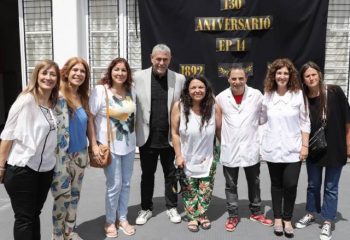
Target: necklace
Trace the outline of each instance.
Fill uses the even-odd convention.
[[[125,91],[124,89],[120,91],[122,92],[120,93],[118,93],[118,90],[114,88],[111,88],[111,91],[114,96],[118,99],[121,100],[125,99],[126,96]]]

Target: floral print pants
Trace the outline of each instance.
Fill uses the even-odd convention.
[[[53,225],[53,232],[54,236],[60,236],[64,233],[68,234],[73,231],[75,225],[77,208],[79,200],[82,183],[84,175],[84,170],[88,163],[88,158],[87,151],[85,148],[83,151],[72,153],[65,155],[66,159],[63,164],[57,163],[54,173],[53,181],[51,187],[51,191],[54,198],[54,202],[52,215]]]
[[[182,200],[184,204],[185,210],[187,216],[189,221],[197,221],[201,218],[207,218],[206,213],[208,209],[212,196],[213,189],[215,177],[217,163],[219,159],[220,154],[219,153],[219,147],[217,147],[214,152],[214,159],[208,177],[200,178],[187,178],[187,185],[182,193]]]

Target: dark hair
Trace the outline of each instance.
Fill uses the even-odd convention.
[[[123,85],[125,87],[126,91],[130,92],[132,84],[132,74],[131,69],[126,59],[118,57],[112,60],[107,69],[107,71],[104,76],[98,83],[101,84],[107,84],[109,88],[111,88],[113,84],[112,73],[112,71],[115,65],[119,63],[124,63],[125,67],[127,71],[127,78]]]
[[[214,107],[215,101],[215,100],[211,86],[209,84],[208,80],[202,75],[193,75],[188,78],[185,82],[184,87],[181,94],[181,102],[183,106],[183,110],[185,115],[186,123],[186,130],[187,128],[187,124],[189,120],[188,117],[190,113],[190,110],[193,105],[193,101],[189,93],[189,89],[190,83],[194,80],[198,80],[202,82],[205,86],[206,88],[206,92],[204,97],[200,103],[201,123],[200,129],[201,131],[205,123],[208,123],[212,115],[213,105]]]
[[[319,87],[320,104],[319,115],[321,118],[322,114],[322,110],[324,107],[326,103],[325,100],[325,86],[323,82],[323,75],[319,66],[315,63],[311,61],[309,61],[302,65],[302,66],[300,70],[300,78],[302,82],[302,86],[304,94],[304,96],[308,96],[310,92],[309,88],[305,85],[304,75],[307,69],[311,68],[317,71],[319,78],[319,82],[318,89]]]
[[[284,67],[288,68],[289,76],[289,80],[287,85],[287,89],[294,92],[301,89],[301,86],[297,71],[295,67],[292,62],[288,59],[287,58],[284,58],[280,59],[276,59],[273,63],[268,66],[268,68],[264,83],[264,91],[270,93],[277,90],[277,84],[275,80],[276,71]]]
[[[231,72],[235,70],[242,70],[244,73],[247,78],[247,76],[246,69],[242,66],[234,66],[230,68],[227,74],[227,77],[230,78]]]

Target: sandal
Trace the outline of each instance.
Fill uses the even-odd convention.
[[[190,232],[198,232],[199,230],[199,226],[197,221],[193,220],[189,222],[187,226],[187,227]]]
[[[211,223],[207,217],[206,216],[204,217],[199,218],[199,222],[201,227],[203,230],[207,230],[211,228]]]
[[[273,228],[274,230],[274,234],[277,236],[282,236],[284,231],[283,230],[283,224],[281,219],[275,219]]]
[[[294,236],[294,230],[292,224],[291,226],[291,222],[284,221],[284,234],[286,238],[293,238]],[[286,224],[287,223],[289,224]]]
[[[106,223],[104,228],[105,232],[105,236],[109,238],[116,238],[118,236],[118,232],[115,225],[116,224],[112,224]]]
[[[124,234],[130,236],[135,234],[136,230],[134,226],[129,224],[129,222],[127,221],[120,221],[118,227],[119,225],[119,229],[123,231]]]

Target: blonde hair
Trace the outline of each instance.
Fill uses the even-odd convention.
[[[49,99],[50,104],[51,103],[52,107],[56,105],[58,98],[59,93],[60,77],[60,73],[59,69],[58,64],[51,60],[47,59],[45,59],[36,64],[36,65],[33,71],[30,79],[27,86],[22,92],[21,94],[31,93],[34,97],[37,102],[38,102],[38,78],[40,70],[44,69],[46,70],[52,67],[53,67],[56,73],[57,79],[56,85],[55,86],[52,90]]]

